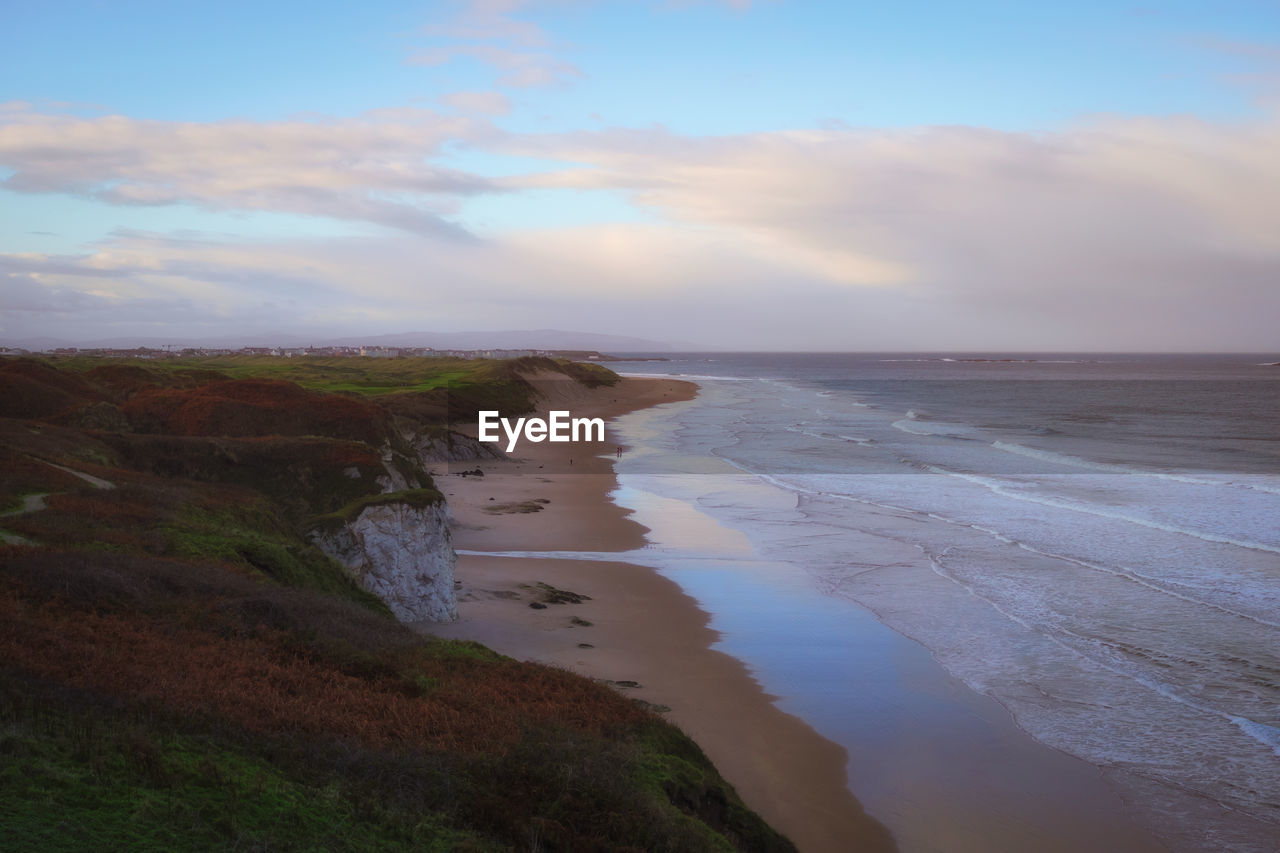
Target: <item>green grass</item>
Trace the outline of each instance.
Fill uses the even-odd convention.
[[[356,357],[311,357],[285,358],[266,356],[221,356],[195,359],[174,359],[150,363],[147,368],[159,374],[178,374],[185,371],[214,371],[229,378],[279,379],[293,382],[307,389],[334,393],[343,392],[369,396],[408,391],[427,391],[439,388],[489,381],[495,378],[493,365],[498,362],[449,358],[407,358],[391,359]],[[58,364],[75,369],[89,369],[108,360],[84,358]]]
[[[15,492],[5,491],[0,492],[0,515],[23,509],[26,496],[32,494],[41,494],[41,492],[34,490],[20,490]]]
[[[451,827],[445,813],[389,807],[357,795],[337,777],[291,772],[238,745],[215,736],[194,736],[164,731],[142,718],[73,710],[10,692],[0,703],[0,851],[77,851],[82,850],[199,851],[215,849],[288,850],[482,850],[496,847],[472,832]]]
[[[384,753],[207,730],[140,710],[103,706],[92,696],[52,688],[0,670],[0,851],[79,850],[193,851],[214,849],[482,851],[520,849],[570,849],[589,838],[598,850],[783,851],[794,849],[747,811],[686,738],[659,722],[641,744],[588,740],[565,731],[529,731],[516,747],[500,755],[460,758]]]
[[[373,396],[406,391],[427,391],[442,388],[462,388],[490,382],[513,379],[517,371],[557,370],[589,386],[613,385],[619,377],[602,365],[539,357],[494,360],[433,357],[412,357],[391,359],[360,357],[323,357],[219,356],[206,358],[170,359],[146,363],[143,368],[137,360],[82,357],[56,360],[56,367],[82,372],[107,365],[122,365],[144,370],[158,383],[205,381],[219,374],[228,378],[285,379],[312,390],[353,393]]]
[[[179,712],[160,703],[58,685],[0,667],[0,849],[291,849],[549,850],[786,851],[794,849],[746,809],[693,743],[678,730],[597,685],[570,683],[571,676],[505,658],[475,643],[424,639],[393,620],[313,591],[277,587],[208,566],[151,558],[32,552],[0,570],[0,590],[19,591],[22,620],[42,620],[70,607],[99,615],[129,615],[149,632],[159,680],[173,659],[162,638],[200,632],[233,640],[244,660],[304,660],[341,678],[361,678],[375,691],[397,684],[402,695],[468,709],[489,720],[468,746],[363,745],[346,728],[325,732],[287,727],[253,732],[212,710]],[[577,696],[554,718],[537,712],[541,704]],[[290,678],[265,688],[286,696],[302,682]],[[322,691],[314,701],[335,710],[346,706]],[[25,627],[9,634],[9,644],[34,635]],[[218,689],[237,690],[235,682],[219,682]]]
[[[311,545],[302,543],[281,520],[275,519],[269,507],[261,504],[210,509],[206,506],[190,505],[183,507],[170,523],[160,529],[173,555],[186,558],[209,559],[246,567],[284,585],[314,589],[338,595],[379,612],[388,612],[385,603],[375,595],[364,590],[340,565]]]
[[[444,496],[434,488],[416,489],[365,496],[347,504],[335,512],[314,517],[309,525],[311,529],[333,530],[355,521],[368,508],[393,505],[406,505],[416,508],[438,506],[444,503]]]
[[[521,378],[521,374],[554,371],[591,388],[615,384],[621,378],[601,365],[541,357],[499,360],[416,357],[407,358],[222,356],[190,359],[170,359],[142,364],[136,360],[81,357],[53,360],[56,367],[94,377],[112,371],[127,373],[135,385],[143,380],[161,387],[188,387],[217,378],[286,380],[313,391],[344,394],[376,401],[394,415],[408,417],[422,425],[452,423],[473,420],[478,409],[495,409],[512,416],[532,412],[535,402],[532,386]]]
[[[665,725],[651,725],[643,735],[640,757],[635,765],[635,780],[640,787],[674,805],[690,823],[688,831],[705,833],[708,850],[747,850],[780,851],[793,849],[790,843],[752,813],[731,788],[727,786],[696,744],[676,728]]]
[[[436,431],[479,407],[515,414],[532,405],[532,389],[519,372],[556,369],[587,384],[609,384],[618,378],[602,368],[532,359],[493,363],[435,359],[228,359],[150,363],[59,359],[57,367],[85,371],[106,395],[121,401],[142,388],[189,388],[228,376],[285,379],[316,390],[360,394],[387,412],[389,447],[324,437],[143,435],[43,424],[38,435],[19,421],[0,419],[0,493],[12,502],[29,489],[52,492],[48,509],[5,521],[39,545],[4,549],[0,572],[0,850],[542,850],[787,851],[790,845],[751,814],[692,742],[642,706],[570,673],[508,659],[476,643],[425,639],[394,620],[385,606],[304,538],[311,525],[340,524],[377,505],[435,506],[443,499],[413,458],[406,434]],[[86,466],[118,487],[100,491],[37,460],[86,459],[90,453],[111,469]],[[428,487],[376,495],[387,449],[400,475]]]

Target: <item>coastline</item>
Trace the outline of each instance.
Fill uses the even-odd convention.
[[[899,511],[857,510],[839,503],[828,516],[815,516],[815,503],[760,474],[746,475],[709,446],[773,474],[780,446],[826,459],[832,439],[867,434],[891,444],[894,436],[837,426],[828,434],[797,433],[787,443],[774,440],[792,434],[796,410],[850,403],[802,384],[719,381],[707,376],[695,404],[639,411],[617,421],[618,430],[642,450],[618,468],[622,489],[617,499],[634,510],[633,518],[653,528],[654,550],[634,558],[680,584],[709,613],[722,635],[717,647],[749,664],[758,682],[781,698],[780,705],[847,750],[852,768],[849,787],[873,816],[888,826],[902,850],[948,851],[1123,849],[1127,850],[1218,849],[1168,840],[1160,820],[1153,820],[1124,767],[1089,762],[1036,739],[1016,722],[1007,707],[944,669],[935,650],[890,625],[893,618],[912,612],[910,596],[937,585],[954,594],[955,585],[932,568],[909,542],[921,516]],[[938,640],[955,642],[975,616],[961,587],[959,601],[934,609]],[[896,591],[909,598],[899,612],[872,609],[848,594],[852,577],[866,589]],[[1203,807],[1191,824],[1220,825]],[[703,373],[696,364],[680,364],[674,370]],[[851,470],[860,470],[859,461],[842,455]],[[852,456],[868,452],[850,443]]]
[[[557,665],[589,677],[610,681],[629,696],[653,704],[693,738],[747,803],[804,851],[889,850],[894,847],[888,831],[866,814],[846,784],[847,753],[798,718],[782,712],[739,660],[712,648],[719,635],[708,626],[709,616],[673,582],[649,568],[618,561],[494,556],[466,552],[458,561],[459,622],[421,625],[422,630],[445,637],[476,640],[508,656]],[[455,516],[455,547],[468,552],[541,551],[623,552],[644,546],[647,529],[629,518],[630,512],[608,498],[617,485],[613,464],[616,435],[608,428],[604,443],[520,444],[516,458],[454,464],[464,471],[483,470],[483,477],[448,470],[437,478]],[[628,378],[618,385],[589,391],[548,377],[535,378],[547,409],[568,408],[576,415],[611,419],[650,406],[692,399],[697,386],[676,380]],[[546,586],[588,597],[578,602],[546,603]]]

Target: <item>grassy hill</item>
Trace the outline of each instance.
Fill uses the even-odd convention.
[[[462,850],[788,850],[792,847],[745,807],[692,742],[649,710],[604,686],[558,670],[504,658],[478,645],[426,638],[409,630],[303,535],[307,525],[380,499],[388,453],[416,485],[412,500],[439,499],[428,474],[395,448],[407,429],[441,429],[485,406],[527,412],[534,400],[521,372],[560,370],[590,383],[617,381],[607,370],[535,359],[512,362],[262,358],[147,364],[89,360],[0,362],[0,530],[8,543],[0,551],[0,850],[369,849]]]

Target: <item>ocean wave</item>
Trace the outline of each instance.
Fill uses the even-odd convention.
[[[985,525],[933,512],[885,502],[837,491],[817,489],[757,472],[751,472],[766,482],[794,493],[855,503],[899,513],[921,515],[948,525],[966,528],[988,536],[1000,542],[1049,559],[1061,560],[1079,567],[1120,578],[1195,606],[1203,606],[1226,615],[1270,628],[1280,629],[1280,623],[1215,602],[1193,594],[1197,589],[1165,578],[1157,578],[1127,566],[1110,566],[1065,554],[1036,547],[1011,535]],[[751,471],[744,466],[737,466],[742,470]]]
[[[916,410],[909,410],[903,419],[892,422],[891,426],[898,431],[913,435],[946,438],[968,441],[974,440],[980,436],[982,431],[978,428],[968,424],[942,421],[922,420]]]
[[[1223,544],[1258,551],[1280,554],[1280,547],[1254,541],[1237,539],[1201,530],[1195,530],[1119,512],[1104,510],[1095,505],[1082,504],[1078,502],[1032,494],[1012,488],[1011,484],[972,474],[951,470],[934,465],[926,465],[926,470],[939,474],[964,480],[981,486],[1003,497],[1117,520],[1147,528],[1190,537],[1217,544]]]
[[[789,432],[805,435],[822,441],[834,441],[852,443],[863,446],[867,446],[873,443],[872,439],[864,437],[839,434],[806,429],[807,424],[797,424],[783,428]]]
[[[1273,494],[1280,494],[1280,488],[1230,480],[1196,477],[1186,474],[1175,474],[1121,464],[1095,461],[1056,452],[1043,450],[1009,442],[996,441],[991,444],[993,448],[1009,453],[1072,467],[1133,476],[1148,477],[1163,480],[1196,485],[1239,488]]]

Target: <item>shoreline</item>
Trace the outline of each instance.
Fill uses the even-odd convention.
[[[805,851],[893,850],[889,832],[867,815],[847,786],[847,752],[796,717],[781,711],[740,660],[712,648],[720,635],[709,627],[710,618],[679,586],[653,569],[620,561],[490,556],[474,553],[459,556],[458,622],[420,625],[421,630],[444,637],[476,640],[508,656],[560,666],[586,676],[610,682],[631,697],[650,703],[691,736],[750,807]],[[616,487],[614,417],[651,406],[692,399],[698,387],[686,381],[625,377],[619,385],[589,391],[548,376],[533,378],[544,398],[543,409],[566,408],[578,415],[606,418],[605,442],[566,444],[520,444],[517,458],[454,464],[463,471],[483,470],[483,477],[450,472],[437,476],[455,517],[454,547],[470,552],[537,551],[625,552],[645,546],[647,529],[629,517],[632,513],[609,499]],[[539,583],[586,598],[579,602],[544,603],[549,591]]]
[[[709,612],[723,635],[718,647],[748,663],[765,689],[784,697],[779,704],[848,751],[852,771],[847,783],[869,812],[889,827],[902,850],[953,851],[1117,849],[1151,851],[1173,849],[1160,837],[1123,769],[1093,764],[1034,739],[1003,705],[952,675],[942,665],[935,650],[891,627],[893,615],[874,612],[807,563],[807,552],[825,535],[839,530],[843,565],[872,570],[853,574],[877,587],[917,590],[922,583],[951,583],[918,562],[913,548],[894,535],[919,523],[909,514],[875,512],[858,520],[843,506],[835,525],[815,524],[804,504],[784,487],[711,464],[703,440],[718,423],[726,430],[725,444],[740,434],[726,425],[746,411],[760,412],[758,424],[771,424],[769,406],[750,407],[774,391],[754,392],[748,382],[702,382],[697,406],[638,412],[617,422],[620,431],[645,447],[664,447],[664,453],[619,466],[625,504],[635,510],[634,518],[652,527],[661,550],[635,558],[677,582]],[[952,604],[939,624],[942,638],[958,635],[950,629],[972,617]],[[812,405],[801,388],[786,402]],[[710,477],[687,477],[680,472],[696,470]],[[745,550],[749,564],[736,556]]]

